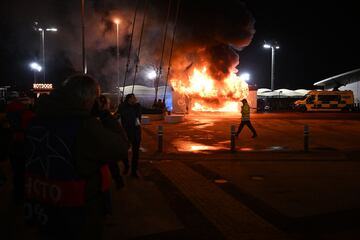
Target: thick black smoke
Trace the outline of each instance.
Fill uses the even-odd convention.
[[[235,0],[212,1],[198,0],[182,0],[180,9],[172,61],[173,74],[185,71],[188,66],[196,66],[206,61],[210,64],[210,72],[217,79],[221,79],[228,74],[230,69],[238,64],[238,57],[234,50],[243,48],[250,43],[254,33],[254,20],[242,2]],[[49,0],[27,1],[15,0],[3,7],[10,16],[6,28],[14,31],[11,48],[23,49],[18,56],[24,58],[24,54],[28,59],[21,59],[24,63],[33,59],[41,60],[39,36],[31,27],[34,20],[45,26],[55,26],[59,28],[59,32],[46,38],[47,75],[50,79],[58,79],[62,72],[81,71],[81,32],[80,1],[66,0]],[[87,0],[86,5],[86,42],[87,60],[89,73],[98,78],[105,89],[114,89],[118,84],[122,85],[127,59],[136,0]],[[126,85],[132,84],[136,64],[138,64],[137,84],[152,86],[155,82],[146,78],[145,69],[159,68],[168,5],[170,0],[148,0],[148,8],[142,42],[140,56],[137,56],[141,27],[146,0],[138,0],[139,4],[129,64],[129,73]],[[170,46],[174,25],[177,4],[178,0],[172,0],[167,36],[162,69],[164,79],[168,67]],[[116,26],[112,21],[117,15],[121,20],[119,29],[120,41],[120,84],[117,80],[116,41]]]

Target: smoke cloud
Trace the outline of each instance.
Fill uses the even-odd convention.
[[[171,76],[184,74],[188,70],[205,62],[210,63],[209,70],[214,79],[221,80],[239,63],[239,58],[235,51],[244,48],[250,43],[255,32],[254,27],[254,19],[243,3],[237,0],[212,1],[198,0],[182,0],[180,8],[172,61]],[[128,53],[134,14],[137,1],[129,0],[121,1],[107,0],[86,1],[86,50],[87,65],[89,73],[99,79],[104,89],[112,91],[117,85],[123,86],[125,69],[128,61]],[[31,8],[36,10],[30,13],[26,8],[30,8],[29,1],[15,0],[10,8],[17,9],[16,17],[22,14],[22,21],[27,21],[29,29],[31,24],[35,20],[44,25],[54,24],[59,28],[59,32],[47,41],[47,61],[51,64],[56,63],[58,56],[65,56],[71,65],[74,71],[80,71],[82,62],[81,41],[81,34],[80,1],[62,0],[64,1],[48,0],[31,1]],[[129,74],[125,85],[132,84],[136,65],[138,63],[138,70],[136,84],[154,86],[154,80],[147,79],[146,70],[155,69],[159,67],[168,5],[170,0],[148,0],[148,7],[140,51],[140,55],[137,54],[139,46],[141,25],[144,16],[145,0],[138,0],[138,7],[129,65]],[[162,77],[160,85],[164,83],[168,67],[172,35],[175,24],[174,21],[176,13],[177,0],[172,0],[162,68]],[[120,80],[117,79],[117,59],[116,26],[113,18],[120,18],[119,31]],[[37,45],[32,42],[31,47]]]
[[[174,60],[175,67],[179,73],[188,66],[194,67],[203,65],[204,63],[208,63],[208,69],[215,80],[221,80],[229,74],[239,63],[239,58],[235,50],[240,50],[250,44],[255,32],[254,25],[255,22],[251,14],[246,7],[241,1],[222,1],[222,4],[212,1],[211,2],[201,0],[194,3],[190,1],[184,1],[183,11],[181,13],[181,25],[178,37],[177,47]]]

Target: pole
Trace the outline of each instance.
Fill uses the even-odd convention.
[[[162,51],[159,65],[158,72],[156,80],[155,95],[154,104],[154,106],[157,100],[158,91],[159,83],[161,78],[162,72],[162,68],[164,53],[166,41],[167,33],[168,24],[170,13],[172,0],[169,0],[168,10],[166,19],[165,24],[164,34],[162,46]]]
[[[119,55],[119,22],[117,22],[116,25],[116,34],[117,50],[117,81],[118,91],[117,89],[118,95],[118,100],[117,105],[121,104],[120,103],[120,72]]]
[[[137,0],[136,3],[135,11],[133,19],[132,31],[131,33],[129,46],[127,60],[124,76],[123,87],[122,101],[125,93],[125,87],[128,71],[130,62],[130,58],[132,46],[133,35],[134,33],[135,26],[137,14],[139,3],[139,1]]]
[[[307,152],[308,152],[309,148],[309,128],[307,124],[305,125],[304,126],[304,151]]]
[[[161,125],[159,126],[158,127],[158,152],[162,152],[163,150],[163,126]]]
[[[145,22],[147,10],[147,0],[145,2],[143,18],[141,30],[139,41],[139,45],[138,46],[136,62],[135,66],[134,79],[133,77],[132,92],[130,93],[134,93],[134,88],[136,80],[137,73],[138,69],[138,65],[140,60],[140,56],[141,46],[143,34]]]
[[[271,91],[274,91],[274,75],[275,59],[275,49],[272,45],[271,50]]]
[[[235,152],[235,130],[236,126],[235,125],[231,125],[231,152]]]
[[[167,90],[168,82],[169,77],[171,68],[171,63],[173,51],[174,44],[176,31],[178,18],[180,9],[180,6],[181,0],[178,0],[177,9],[176,13],[174,26],[172,38],[171,45],[170,54],[169,58],[168,69],[167,73],[165,86],[163,99],[163,103],[166,107],[165,99],[166,101],[166,94]]]
[[[36,72],[37,71],[33,70],[34,74],[33,78],[34,76],[34,83],[36,83]]]
[[[86,60],[85,43],[85,9],[84,4],[85,6],[84,0],[81,0],[81,15],[82,33],[82,70],[85,75],[87,72]]]
[[[45,71],[46,73],[45,62],[45,29],[42,29],[41,33],[42,45],[42,56],[43,72],[43,83],[47,82],[46,81],[46,75]]]

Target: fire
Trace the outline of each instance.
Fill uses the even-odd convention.
[[[195,102],[192,108],[193,111],[201,111],[220,112],[238,112],[239,108],[239,103],[234,101],[226,101],[222,107],[218,108],[216,108],[200,104],[199,102]]]
[[[239,104],[240,100],[247,97],[249,93],[248,84],[233,72],[229,74],[226,78],[221,81],[214,80],[207,72],[207,67],[205,66],[200,69],[194,68],[191,75],[189,76],[188,81],[173,79],[171,81],[174,90],[189,97],[191,100],[191,109],[194,111],[225,112],[239,112],[240,106]]]

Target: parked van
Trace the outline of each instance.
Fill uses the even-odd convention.
[[[295,101],[295,110],[306,111],[352,111],[354,108],[354,98],[352,90],[340,91],[320,91],[315,90],[308,92],[303,100],[299,100]]]

